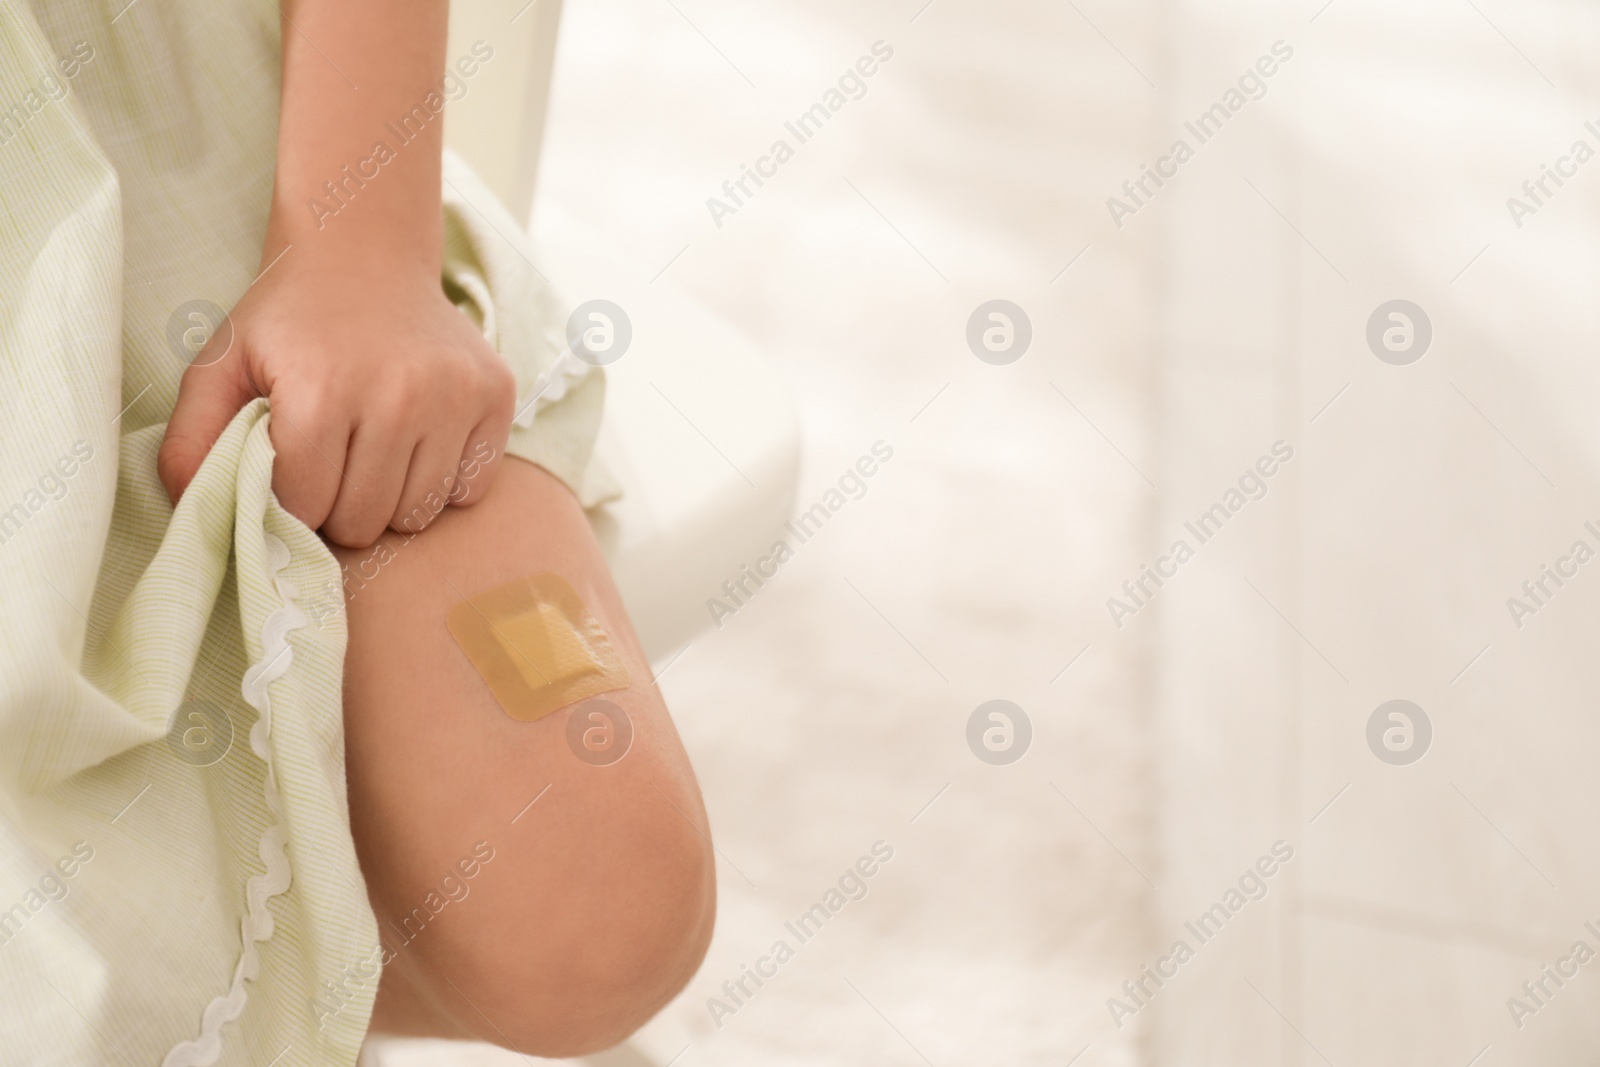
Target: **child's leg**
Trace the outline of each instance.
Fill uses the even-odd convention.
[[[349,798],[356,847],[384,939],[399,954],[384,971],[373,1027],[386,1032],[478,1038],[545,1056],[571,1055],[608,1046],[624,1037],[675,995],[700,963],[710,936],[714,909],[713,861],[705,816],[693,774],[580,507],[562,483],[528,462],[506,462],[484,501],[470,508],[447,508],[424,533],[411,540],[385,535],[392,555],[350,600],[345,712]],[[608,767],[584,763],[568,746],[566,708],[533,722],[513,720],[501,707],[446,628],[447,611],[464,598],[519,578],[555,572],[569,583],[621,652],[631,681],[626,689],[603,695],[630,716],[634,737],[626,757]],[[375,549],[335,550],[341,562],[372,574]],[[479,841],[494,855],[465,879]]]

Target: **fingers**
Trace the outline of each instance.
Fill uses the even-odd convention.
[[[445,349],[444,367],[425,365],[394,377],[402,388],[375,389],[370,378],[309,373],[288,355],[266,363],[262,352],[241,343],[237,353],[227,350],[208,360],[206,350],[185,372],[158,459],[159,474],[174,503],[182,495],[219,436],[242,406],[264,392],[271,398],[270,437],[275,452],[272,488],[283,509],[341,546],[367,547],[389,527],[412,536],[429,526],[447,505],[472,505],[483,498],[496,473],[510,429],[515,385],[510,369],[492,353],[462,368],[463,354]]]
[[[459,495],[462,480],[457,467],[465,443],[463,437],[440,430],[429,435],[419,442],[414,450],[398,504],[389,520],[390,527],[401,533],[412,534],[421,533],[451,502],[453,494]]]
[[[251,380],[242,354],[230,351],[214,352],[209,344],[183,374],[177,399],[158,456],[158,474],[174,505],[187,488],[213,445],[235,415],[246,403],[260,395]],[[226,333],[226,341],[231,344],[233,336],[231,328]]]
[[[503,456],[510,426],[509,414],[504,418],[497,412],[483,419],[468,436],[458,463],[459,482],[451,498],[451,504],[463,507],[471,506],[481,501],[494,480]]]
[[[504,364],[497,363],[488,368],[480,384],[483,415],[463,440],[447,431],[437,431],[416,447],[399,504],[390,520],[390,526],[398,532],[415,534],[428,526],[446,506],[471,506],[483,499],[499,467],[509,433],[515,400],[514,381]]]
[[[349,480],[345,472],[352,427],[342,406],[324,401],[298,400],[274,394],[272,401],[270,436],[276,454],[273,469],[273,488],[281,507],[313,529],[320,529],[331,514],[344,482]]]
[[[376,541],[386,527],[411,535],[425,530],[447,505],[470,506],[482,499],[498,468],[510,423],[497,412],[483,420],[461,443],[445,428],[416,441],[406,441],[398,428],[371,423],[359,424],[351,434],[342,473],[335,488],[336,497],[320,529],[331,541],[346,547],[365,547]]]
[[[376,541],[386,526],[410,536],[423,531],[450,504],[466,506],[481,500],[498,468],[510,427],[510,403],[494,402],[470,433],[452,429],[460,415],[443,415],[417,438],[408,434],[405,420],[365,420],[348,429],[343,421],[327,421],[337,408],[296,406],[274,396],[273,443],[278,452],[273,485],[283,507],[342,547],[365,547]]]
[[[408,470],[408,459],[415,451],[415,442],[398,428],[373,421],[359,424],[352,433],[343,472],[332,509],[322,526],[322,532],[335,543],[346,547],[363,548],[375,542],[389,523],[401,496]]]

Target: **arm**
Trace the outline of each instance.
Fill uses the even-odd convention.
[[[220,331],[185,374],[160,456],[160,474],[176,501],[234,413],[256,395],[271,398],[275,492],[285,509],[343,546],[365,547],[436,491],[463,505],[480,499],[494,477],[457,481],[458,463],[484,441],[501,455],[511,420],[515,383],[508,367],[442,293],[440,274],[443,236],[440,197],[443,117],[428,108],[443,75],[448,11],[447,0],[285,0],[281,108],[274,192],[258,277],[233,310],[232,349]]]
[[[400,127],[399,120],[438,89],[444,69],[448,10],[445,0],[329,2],[325,0],[289,0],[284,4],[282,85],[276,182],[262,266],[291,242],[320,262],[354,269],[385,270],[392,276],[437,289],[442,247],[441,190],[442,116]],[[376,142],[388,144],[396,156],[362,187],[340,173],[370,157]],[[323,183],[343,181],[348,207],[331,216],[311,210],[312,198],[338,208]],[[414,139],[401,145],[396,129]]]

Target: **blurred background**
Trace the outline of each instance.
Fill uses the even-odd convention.
[[[567,0],[556,24],[554,0],[480,0],[476,14],[512,39],[540,19],[556,45],[535,181],[524,150],[499,187],[534,197],[530,225],[544,270],[571,305],[606,298],[630,315],[634,346],[610,368],[614,401],[603,456],[630,496],[599,515],[706,796],[719,856],[720,916],[709,958],[684,993],[628,1044],[593,1063],[690,1067],[752,1064],[1471,1065],[1592,1063],[1600,1036],[1600,851],[1596,847],[1600,598],[1600,512],[1596,296],[1600,258],[1600,7],[1576,0],[1193,2]],[[705,603],[816,503],[832,516],[717,627]],[[788,928],[876,846],[892,856],[803,944]],[[430,1042],[378,1049],[396,1067],[526,1062],[515,1054]],[[876,71],[804,142],[787,128],[876,50]],[[876,445],[893,453],[835,509],[827,495]],[[760,186],[725,192],[781,138],[794,150]],[[760,984],[736,985],[782,939],[796,951]],[[1014,332],[998,349],[968,342],[998,322]],[[672,513],[693,482],[699,516]]]

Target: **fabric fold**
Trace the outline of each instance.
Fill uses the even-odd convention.
[[[0,1064],[345,1065],[356,1063],[379,980],[377,929],[351,839],[345,789],[341,693],[346,633],[340,568],[320,537],[282,509],[272,494],[271,405],[258,399],[236,414],[175,509],[156,476],[156,457],[187,358],[170,325],[196,299],[231,308],[256,277],[270,199],[277,124],[278,12],[269,0],[122,6],[62,0],[0,12],[0,372],[0,590],[0,971]],[[564,312],[534,264],[526,236],[463,163],[446,159],[444,288],[513,368],[521,398],[548,384],[563,347]],[[514,430],[507,449],[577,486],[585,482],[605,388],[601,374],[561,372],[563,391],[534,402],[534,418]]]

